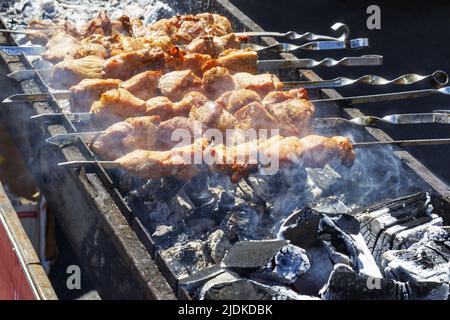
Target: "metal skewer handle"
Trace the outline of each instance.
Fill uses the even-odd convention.
[[[374,75],[365,75],[355,79],[340,77],[331,80],[311,81],[301,81],[285,82],[284,85],[314,89],[315,88],[336,88],[356,84],[364,84],[376,86],[387,85],[393,84],[394,85],[408,85],[417,83],[426,80],[430,80],[433,85],[438,87],[446,85],[449,79],[448,75],[445,71],[438,70],[429,75],[409,74],[403,75],[391,80],[386,79],[382,77]]]
[[[254,44],[243,44],[243,48],[250,48],[258,52],[268,51],[272,50],[278,52],[288,52],[292,53],[301,50],[319,51],[328,50],[351,49],[360,49],[365,48],[369,46],[369,39],[365,38],[361,38],[357,39],[353,39],[348,42],[342,41],[314,41],[305,43],[301,45],[296,45],[288,43],[278,43],[273,45],[265,46],[258,45]]]
[[[239,36],[258,37],[277,37],[284,38],[292,40],[303,40],[307,41],[324,40],[331,40],[344,41],[348,39],[350,32],[348,26],[341,22],[337,22],[330,27],[335,32],[342,30],[342,34],[336,37],[316,34],[311,32],[307,32],[300,34],[294,31],[289,31],[284,33],[278,32],[269,32],[265,31],[253,32],[245,32],[235,33]]]

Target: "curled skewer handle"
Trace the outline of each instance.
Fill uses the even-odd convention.
[[[393,101],[397,100],[414,98],[425,97],[434,94],[439,94],[450,95],[450,86],[446,86],[438,89],[429,89],[408,91],[389,93],[370,95],[347,97],[335,98],[319,99],[310,101],[314,103],[325,102],[336,102],[345,103],[350,105],[354,104],[369,103],[387,101]]]
[[[340,77],[331,80],[311,81],[301,81],[287,82],[286,86],[295,86],[313,89],[314,88],[335,88],[355,84],[364,84],[376,86],[385,85],[409,85],[426,80],[430,80],[433,86],[440,87],[447,84],[449,78],[446,72],[439,70],[429,75],[409,74],[403,75],[391,80],[386,79],[382,77],[374,75],[365,75],[355,79]]]
[[[264,31],[252,32],[245,32],[237,33],[238,36],[257,37],[277,37],[284,38],[292,40],[303,40],[307,41],[324,40],[345,41],[348,39],[350,32],[348,26],[341,22],[337,22],[331,26],[331,29],[336,32],[341,31],[341,35],[336,37],[316,34],[311,32],[307,32],[300,34],[294,31],[290,31],[282,33],[280,32],[268,32]]]

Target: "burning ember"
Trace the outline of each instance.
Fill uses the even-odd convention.
[[[245,47],[249,39],[233,34],[232,25],[226,17],[210,13],[176,16],[177,8],[158,1],[80,1],[75,2],[53,1],[21,1],[3,8],[16,28],[27,23],[31,32],[22,40],[45,45],[39,66],[51,67],[48,80],[51,87],[67,97],[66,111],[86,123],[73,122],[78,128],[88,127],[89,131],[76,133],[72,136],[85,138],[101,164],[108,168],[121,193],[149,232],[161,255],[184,288],[196,299],[345,299],[349,298],[408,299],[448,299],[450,237],[443,227],[443,218],[434,213],[427,187],[417,182],[390,147],[382,146],[364,149],[351,141],[364,141],[367,133],[349,125],[315,129],[313,118],[322,111],[319,103],[312,102],[305,89],[288,87],[277,75],[257,72],[260,57],[254,49]],[[68,16],[76,19],[46,21],[33,19],[63,19]],[[276,161],[276,170],[269,172],[270,165]],[[79,8],[90,8],[79,15]]]

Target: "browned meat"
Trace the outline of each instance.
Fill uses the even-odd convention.
[[[189,180],[194,176],[200,172],[195,161],[196,157],[201,157],[208,144],[207,139],[198,139],[195,143],[185,146],[172,149],[168,151],[158,151],[136,150],[116,160],[123,169],[135,175],[146,179],[159,178],[167,176],[174,176],[185,180]]]
[[[77,32],[75,26],[69,22],[63,19],[57,19],[52,21],[50,20],[31,20],[28,24],[28,32],[27,37],[33,44],[46,45],[49,39],[53,37],[56,33],[63,32],[70,34],[72,36],[77,36]]]
[[[104,77],[126,80],[140,72],[151,70],[160,69],[164,66],[165,60],[165,55],[162,49],[157,47],[153,48],[150,48],[119,54],[107,59],[104,65]]]
[[[261,100],[260,96],[254,91],[245,89],[240,89],[226,92],[219,97],[216,102],[225,108],[229,113],[233,114],[243,107],[253,102],[260,102]]]
[[[197,53],[206,54],[212,57],[216,58],[224,51],[228,49],[239,49],[241,44],[239,38],[233,33],[218,37],[210,36],[205,36],[197,38],[193,40],[187,45],[186,50],[191,53]]]
[[[46,45],[47,51],[42,54],[42,58],[52,63],[57,63],[64,60],[66,57],[79,58],[79,54],[83,51],[83,48],[77,39],[66,32],[62,31],[57,33],[48,41]]]
[[[281,90],[283,86],[282,82],[274,75],[268,73],[255,75],[245,72],[237,73],[233,76],[237,86],[236,88],[253,90],[259,94],[262,99],[270,92],[276,90]]]
[[[63,89],[68,88],[84,79],[98,79],[103,78],[103,67],[105,60],[96,56],[86,56],[86,57],[79,59],[61,61],[53,67],[51,78],[51,86],[57,89]]]
[[[199,107],[205,104],[209,100],[204,95],[198,92],[192,91],[194,92],[187,93],[183,98],[183,99],[178,102],[174,104],[174,114],[178,115],[179,116],[187,117],[192,107]]]
[[[189,114],[189,118],[193,121],[197,121],[201,124],[203,129],[211,128],[215,128],[218,121],[223,110],[221,106],[211,101],[209,101],[204,104],[196,107],[192,107]]]
[[[95,139],[91,145],[92,150],[98,155],[105,159],[111,160],[116,159],[136,149],[153,150],[157,148],[157,134],[159,121],[159,117],[146,116],[142,117],[137,117],[129,118],[124,121],[116,123],[109,127],[99,136]]]
[[[234,89],[235,85],[234,80],[228,69],[221,67],[215,67],[206,71],[203,76],[203,85],[206,93],[213,99],[217,98],[224,92],[230,91]]]
[[[200,36],[208,35],[215,36],[221,36],[232,32],[231,24],[229,22],[226,18],[216,14],[203,13],[192,16],[182,16],[179,23],[179,27],[177,31],[172,35],[172,39],[177,43],[188,44],[194,39]]]
[[[264,98],[262,103],[266,106],[276,103],[280,103],[290,99],[296,98],[297,99],[308,99],[308,97],[306,89],[302,88],[295,88],[297,89],[292,89],[288,91],[274,91],[267,94]]]
[[[96,118],[106,123],[112,123],[133,117],[148,115],[155,115],[153,114],[147,114],[147,106],[145,101],[135,97],[125,89],[120,88],[108,91],[102,94],[100,100],[93,103],[90,111],[96,116]]]
[[[184,179],[189,179],[200,173],[195,160],[202,159],[208,159],[208,164],[216,170],[227,173],[233,182],[237,182],[248,175],[251,170],[257,169],[261,157],[256,157],[258,153],[273,161],[277,161],[280,167],[296,165],[302,165],[306,167],[322,167],[326,164],[338,159],[346,166],[351,166],[355,158],[353,148],[348,138],[338,136],[329,138],[313,135],[302,138],[274,136],[266,140],[254,140],[240,144],[231,148],[227,148],[223,144],[217,145],[208,145],[207,139],[201,139],[187,146],[174,148],[168,151],[154,151],[136,150],[116,160],[122,168],[137,176],[147,179],[156,178],[172,175]]]
[[[266,109],[260,102],[253,102],[239,109],[234,115],[239,122],[236,127],[243,130],[248,129],[253,129],[257,130],[264,129],[274,129],[278,127],[276,120]]]
[[[315,110],[313,105],[309,100],[303,99],[292,98],[283,102],[270,104],[266,108],[276,119],[280,129],[280,134],[284,136],[304,136],[310,133],[311,129],[311,120]]]
[[[231,73],[240,72],[256,73],[257,62],[258,58],[256,51],[249,48],[245,49],[228,49],[224,51],[219,55],[217,59],[209,61],[203,66],[203,72],[215,66],[220,66],[229,69]]]
[[[161,76],[161,71],[145,71],[134,76],[128,80],[122,83],[121,87],[127,90],[134,95],[140,99],[147,100],[157,95],[157,90],[158,82]]]
[[[191,70],[185,70],[181,71],[174,71],[163,75],[160,80],[158,87],[163,95],[169,98],[174,101],[177,101],[183,97],[187,93],[191,91],[202,91],[202,80],[195,75]]]
[[[146,115],[148,115],[159,116],[163,121],[172,118],[174,115],[174,108],[173,104],[167,97],[159,96],[150,99],[146,101],[145,106],[146,104],[146,112],[145,110]]]
[[[166,60],[166,65],[169,70],[184,70],[189,69],[195,74],[201,76],[202,72],[202,67],[206,62],[211,60],[211,56],[204,54],[196,53],[192,53],[183,55],[176,47],[172,48],[171,56]]]
[[[105,11],[100,11],[97,16],[85,25],[83,27],[81,31],[81,34],[85,37],[90,36],[88,35],[98,34],[107,36],[111,36],[112,34],[112,24],[110,19]]]
[[[193,126],[192,122],[188,117],[177,116],[160,123],[157,133],[156,137],[157,141],[157,146],[163,150],[168,150],[183,141],[180,140],[190,137],[193,139],[194,136],[193,131]],[[180,134],[185,138],[180,139]],[[192,139],[189,143],[193,143]],[[145,150],[150,150],[149,148]]]
[[[71,107],[73,112],[87,112],[91,107],[92,103],[100,99],[101,95],[105,92],[119,87],[122,81],[115,79],[85,79],[76,85],[70,88],[71,94]]]

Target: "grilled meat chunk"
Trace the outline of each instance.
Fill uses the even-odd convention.
[[[276,162],[280,167],[302,165],[308,167],[322,167],[326,164],[338,159],[346,166],[352,166],[355,156],[352,146],[348,138],[338,136],[329,138],[313,135],[302,138],[275,136],[268,139],[245,142],[230,148],[222,144],[216,145],[209,145],[206,139],[200,139],[189,145],[181,147],[177,147],[167,151],[136,150],[116,160],[122,168],[137,176],[147,179],[158,178],[171,175],[184,179],[190,179],[200,172],[196,164],[199,159],[208,160],[208,164],[214,169],[228,174],[233,182],[237,182],[248,175],[252,171],[257,169],[263,157]]]
[[[63,19],[57,19],[55,20],[31,20],[28,24],[28,30],[27,37],[33,44],[37,44],[45,46],[51,37],[52,38],[56,34],[62,32],[67,33],[71,35],[77,37],[78,33],[74,25],[67,21]]]
[[[118,88],[121,84],[122,80],[112,79],[84,79],[76,85],[70,88],[71,94],[71,105],[72,111],[81,112],[88,112],[94,102],[100,99],[101,95],[105,92],[114,89]]]
[[[145,71],[134,76],[121,84],[121,87],[127,90],[134,95],[140,99],[147,100],[157,95],[157,90],[158,82],[161,76],[161,71]]]
[[[111,123],[132,117],[141,116],[152,114],[147,114],[147,106],[145,101],[137,98],[123,88],[119,88],[108,91],[102,94],[100,100],[93,103],[90,111],[99,119],[103,122],[107,123]]]
[[[136,150],[116,160],[122,168],[135,175],[146,179],[159,178],[167,176],[174,176],[185,180],[189,180],[194,176],[200,172],[196,163],[196,158],[201,157],[208,144],[207,139],[198,139],[195,143],[180,147],[174,148],[168,151],[160,151]]]
[[[171,49],[175,52],[171,53],[169,58],[166,61],[166,65],[167,69],[172,70],[184,70],[188,69],[192,71],[195,75],[202,76],[202,69],[204,64],[211,60],[211,56],[205,54],[195,53],[184,54],[179,51],[180,50],[175,47]]]
[[[217,98],[224,92],[230,91],[234,89],[235,85],[234,80],[230,72],[226,68],[220,67],[215,67],[205,72],[202,79],[204,88],[206,93],[213,99]]]
[[[314,113],[314,106],[309,100],[303,99],[290,99],[283,102],[269,105],[267,109],[276,119],[280,129],[280,134],[284,136],[303,136],[310,133],[310,126],[312,117]]]
[[[244,49],[228,49],[224,51],[219,55],[217,59],[211,60],[205,63],[203,67],[203,72],[213,67],[218,66],[224,67],[228,69],[233,73],[240,72],[256,73],[257,69],[257,63],[258,57],[256,51],[249,48]]]
[[[173,101],[177,101],[183,97],[187,93],[191,91],[202,91],[202,80],[195,75],[191,70],[184,70],[180,71],[176,71],[170,72],[162,76],[159,82],[158,87],[162,94],[167,97],[173,100]]]
[[[243,130],[250,129],[260,130],[261,129],[274,129],[278,127],[277,121],[266,109],[260,102],[255,101],[239,109],[234,115],[239,122],[236,127]]]
[[[157,96],[159,97],[154,97],[150,99],[145,102],[146,108],[146,112],[145,110],[146,115],[148,115],[159,116],[163,121],[172,118],[174,115],[174,106],[172,102],[166,97],[162,96]]]
[[[96,56],[87,56],[83,58],[71,60],[65,60],[58,63],[53,67],[51,77],[51,86],[57,89],[63,89],[68,88],[84,79],[98,79],[103,78],[103,67],[105,60]]]
[[[229,91],[222,94],[215,102],[219,104],[225,108],[229,113],[233,114],[243,107],[253,102],[260,102],[261,100],[260,96],[254,91],[246,89],[239,89],[237,90]]]
[[[236,83],[237,88],[242,89],[247,89],[252,90],[259,94],[262,99],[270,92],[276,90],[281,90],[283,86],[282,82],[274,75],[269,73],[255,75],[245,72],[236,73],[233,77]]]
[[[240,39],[233,33],[231,33],[226,35],[217,37],[218,36],[205,36],[197,38],[190,42],[186,47],[186,51],[192,53],[197,53],[206,54],[212,57],[216,58],[223,52],[228,49],[239,49],[241,45]]]
[[[163,150],[167,150],[172,148],[183,140],[184,141],[190,137],[191,137],[190,143],[195,142],[192,140],[194,136],[193,131],[193,125],[191,119],[181,116],[177,116],[160,123],[156,136],[157,146]]]
[[[151,70],[161,69],[165,63],[165,55],[162,49],[156,47],[154,48],[150,48],[119,54],[107,59],[104,65],[104,77],[126,80],[140,72]]]
[[[136,149],[153,150],[157,148],[157,137],[158,125],[160,121],[159,117],[147,116],[142,117],[137,117],[129,118],[124,121],[116,123],[107,128],[102,134],[95,139],[91,145],[92,150],[98,155],[105,159],[116,159]]]

